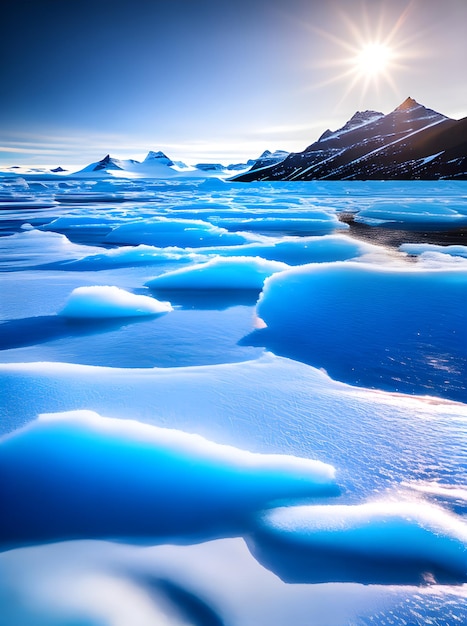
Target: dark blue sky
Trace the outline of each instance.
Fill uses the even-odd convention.
[[[339,128],[357,109],[375,109],[388,113],[409,95],[423,104],[455,118],[467,115],[467,45],[466,40],[467,0],[224,0],[4,0],[2,7],[2,35],[0,39],[0,163],[84,164],[109,152],[120,157],[141,157],[150,149],[162,149],[175,159],[228,161],[256,155],[264,149],[302,150],[327,128]],[[361,46],[370,41],[385,40],[395,55],[386,72],[371,80],[357,73],[352,62]]]

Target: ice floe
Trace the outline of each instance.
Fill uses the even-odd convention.
[[[253,243],[246,243],[242,245],[208,247],[203,249],[203,254],[217,254],[223,256],[257,256],[270,260],[278,261],[292,265],[300,265],[313,262],[327,262],[353,259],[374,251],[377,247],[368,243],[354,240],[340,235],[323,235],[321,236],[305,236],[299,237],[285,236],[280,238],[270,237],[265,237],[261,240]]]
[[[228,232],[225,228],[220,228],[202,220],[189,220],[156,218],[142,221],[128,222],[117,227],[108,234],[104,241],[109,243],[132,244],[148,244],[160,247],[173,246],[183,246],[198,247],[214,245],[224,245],[245,243],[245,236]]]
[[[326,264],[310,264],[279,273],[267,279],[257,306],[257,313],[267,327],[255,332],[251,339],[254,345],[263,345],[276,352],[324,368],[334,377],[355,384],[419,393],[430,393],[430,384],[444,395],[455,399],[465,398],[467,327],[465,323],[465,301],[467,286],[467,269],[463,263],[460,267],[443,264],[441,270],[412,265],[404,267],[350,262]]]
[[[0,445],[1,501],[0,535],[11,549],[0,553],[0,625],[52,626],[186,623],[238,626],[309,624],[467,624],[465,569],[466,466],[467,462],[465,256],[462,241],[467,212],[463,181],[258,183],[246,185],[214,179],[77,179],[35,174],[0,179],[2,282],[0,341]],[[181,267],[186,287],[171,290],[172,313],[134,316],[147,282]],[[57,314],[73,290],[88,285],[100,295],[99,305],[84,291],[79,310],[92,316],[74,319]],[[315,459],[337,473],[325,494],[309,476]],[[255,310],[263,275],[255,277],[255,290],[244,292],[255,262],[268,275],[274,261],[281,271],[266,277],[264,291]],[[209,293],[191,272],[208,268]],[[65,541],[70,536],[115,538],[119,541]],[[108,296],[107,285],[125,292],[116,302]],[[62,543],[34,546],[29,544],[57,539]]]
[[[228,446],[215,444],[199,436],[129,420],[103,418],[89,410],[69,413],[46,415],[0,440],[0,474],[10,477],[0,485],[1,510],[9,512],[0,521],[0,536],[3,547],[76,538],[99,538],[159,542],[161,537],[219,536],[241,531],[252,513],[277,500],[337,495],[334,467],[322,462],[276,454],[254,454]]]
[[[36,418],[38,414],[84,408],[120,419],[133,419],[167,428],[196,433],[209,440],[256,452],[281,452],[295,456],[320,459],[336,467],[346,497],[355,503],[388,490],[398,490],[402,482],[448,476],[455,485],[465,482],[467,411],[465,405],[433,397],[414,397],[359,388],[335,382],[322,371],[292,360],[266,354],[257,359],[245,362],[193,367],[159,368],[133,368],[99,367],[56,362],[10,363],[0,364],[0,386],[10,392],[1,395],[2,431],[7,433]]]
[[[115,286],[85,286],[74,289],[68,298],[64,307],[58,314],[62,316],[75,319],[90,319],[128,317],[135,317],[162,314],[173,310],[169,302],[161,302],[152,297],[133,294]]]
[[[288,582],[349,582],[397,584],[412,584],[440,582],[457,583],[467,581],[467,524],[462,519],[434,506],[421,502],[400,502],[379,501],[358,505],[323,505],[281,508],[266,513],[248,542],[257,559]]]
[[[14,234],[0,238],[0,252],[1,256],[0,267],[4,270],[23,270],[29,267],[60,261],[77,259],[85,255],[96,253],[102,249],[97,247],[85,246],[73,243],[64,235],[56,233],[42,232],[31,227]]]
[[[290,269],[287,264],[276,261],[270,261],[257,257],[216,257],[204,263],[171,271],[156,277],[145,284],[152,289],[209,289],[226,290],[230,289],[261,290],[265,279],[275,273]]]
[[[340,235],[324,235],[319,237],[286,237],[282,238],[266,237],[254,243],[247,243],[240,245],[211,246],[196,248],[173,246],[159,247],[142,244],[135,246],[123,246],[106,250],[102,249],[98,254],[90,254],[62,265],[62,269],[83,270],[99,270],[114,267],[160,264],[166,262],[203,262],[214,256],[237,257],[260,257],[266,260],[282,262],[291,265],[300,265],[312,262],[327,262],[353,259],[377,252],[381,255],[381,250],[376,246],[363,242],[359,242]]]
[[[464,206],[458,202],[451,203],[446,201],[429,200],[417,201],[382,201],[360,210],[355,217],[355,221],[374,226],[388,226],[411,230],[438,230],[459,228],[467,226],[467,212]]]
[[[431,252],[441,253],[449,255],[463,257],[467,258],[467,246],[461,245],[444,245],[446,246],[430,244],[409,243],[400,245],[400,250],[410,255],[421,255],[425,253],[433,253]]]
[[[91,254],[75,260],[72,260],[62,265],[62,269],[75,270],[102,270],[102,269],[123,267],[130,266],[160,264],[159,263],[185,261],[183,262],[202,261],[206,259],[205,249],[201,254],[193,249],[188,249],[176,247],[168,247],[162,248],[141,244],[137,246],[125,246],[103,250],[97,254]]]
[[[337,230],[344,230],[350,228],[347,224],[340,222],[335,214],[317,210],[308,212],[307,217],[278,217],[274,216],[232,220],[232,219],[223,218],[220,223],[222,226],[231,230],[240,231],[264,232],[301,233],[309,234],[328,233]]]

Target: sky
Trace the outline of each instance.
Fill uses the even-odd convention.
[[[207,162],[235,163],[259,156],[265,149],[301,151],[328,129],[339,129],[356,111],[369,109],[389,113],[409,95],[426,106],[456,119],[467,116],[467,0],[3,0],[0,46],[0,167],[15,165],[83,166],[107,155],[142,160],[149,150],[163,150],[169,157],[190,163]],[[376,60],[382,49],[386,58],[380,63]],[[369,44],[376,46],[364,57]]]

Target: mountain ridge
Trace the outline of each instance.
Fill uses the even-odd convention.
[[[235,182],[265,181],[352,180],[431,180],[446,179],[467,180],[467,118],[456,120],[424,106],[410,96],[388,114],[372,110],[356,111],[344,125],[335,130],[327,129],[301,152],[290,153],[283,150],[264,150],[259,157],[249,159],[245,162],[226,165],[214,162],[198,163],[194,166],[170,159],[163,151],[150,150],[142,162],[134,159],[119,159],[109,155],[76,171],[67,171],[60,167],[52,169],[12,166],[0,171],[1,176],[48,176],[145,178],[190,177],[220,177]]]
[[[335,131],[327,130],[318,139],[299,153],[292,153],[281,162],[256,172],[251,170],[234,178],[238,183],[259,180],[434,180],[443,178],[467,180],[467,118],[455,120],[422,105],[409,96],[398,107],[388,114],[372,111],[356,112],[345,125]]]

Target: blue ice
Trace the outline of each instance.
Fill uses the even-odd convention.
[[[334,496],[338,493],[334,467],[323,462],[277,454],[254,454],[229,446],[216,444],[196,435],[127,420],[103,418],[89,410],[47,415],[0,439],[0,509],[8,514],[0,517],[0,537],[3,548],[68,539],[98,538],[159,543],[170,538],[186,541],[242,533],[255,512],[277,501]]]
[[[309,264],[275,275],[267,279],[257,306],[258,315],[266,326],[245,340],[255,345],[262,345],[275,352],[325,369],[333,377],[353,384],[421,394],[433,393],[459,400],[466,400],[465,382],[467,375],[467,327],[465,323],[465,310],[467,287],[467,269],[465,265],[432,270],[416,266],[384,265],[350,262],[338,262],[330,264]]]

